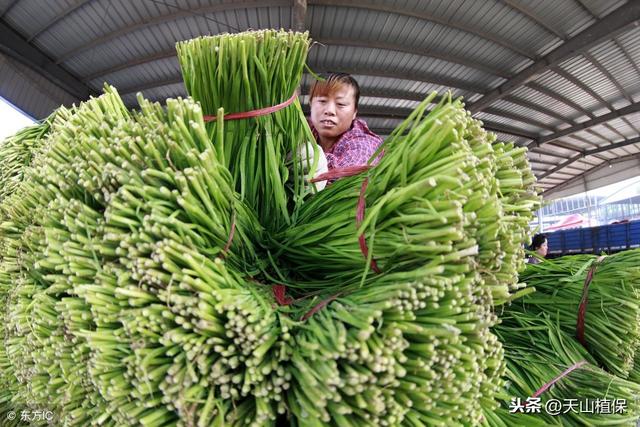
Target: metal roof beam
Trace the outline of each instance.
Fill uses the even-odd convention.
[[[615,139],[617,140],[623,140],[627,139],[627,136],[626,136],[620,132],[610,124],[608,123],[603,124],[603,126],[609,130],[611,132],[618,136],[619,137]],[[624,151],[628,153],[626,154],[632,154],[625,150]]]
[[[612,142],[610,138],[605,137],[604,135],[599,132],[598,132],[593,129],[589,128],[590,129],[586,129],[585,132],[593,136],[599,140]],[[624,136],[622,139],[626,139]],[[599,146],[599,144],[595,144],[598,146]]]
[[[481,120],[485,129],[493,132],[497,132],[528,139],[536,139],[537,135],[530,133],[526,131],[508,126],[503,124]]]
[[[79,100],[86,100],[92,95],[96,93],[76,77],[56,64],[46,55],[42,51],[30,44],[18,33],[4,22],[0,22],[0,51],[28,66],[66,91],[71,95]]]
[[[575,124],[571,120],[564,116],[550,109],[533,103],[513,95],[508,95],[503,100],[523,107],[537,111],[554,118],[564,123]]]
[[[578,104],[559,94],[535,82],[530,82],[525,85],[526,86],[551,98],[564,104],[569,106],[575,110],[591,118],[595,117],[592,112],[584,108]]]
[[[547,24],[546,20],[542,18],[536,14],[530,9],[526,7],[526,3],[517,2],[512,0],[501,0],[515,10],[524,15],[532,21],[538,25],[542,27],[549,33],[553,35],[561,40],[565,40],[565,36],[558,31],[558,30]]]
[[[561,171],[559,171],[555,173],[555,178],[558,179],[564,180],[572,178],[576,176],[576,174],[572,174],[567,172]],[[546,178],[544,179],[548,179],[550,178]]]
[[[553,152],[549,151],[538,151],[541,149],[533,148],[528,150],[529,152],[535,154],[552,157],[565,160],[567,157],[566,155]],[[582,158],[580,161],[589,165],[593,166],[594,164],[590,162],[586,158]],[[573,147],[572,151],[577,152],[581,154],[584,152]],[[593,157],[595,157],[605,161],[607,160],[606,158],[602,159],[597,155]],[[559,165],[556,162],[555,165]]]
[[[306,26],[307,6],[307,0],[293,0],[292,13],[292,28],[294,31],[303,32],[307,30]]]
[[[599,145],[582,137],[580,137],[576,135],[570,135],[569,138],[577,140],[589,146],[596,148],[600,147]],[[599,154],[596,154],[592,156],[600,160],[605,161],[609,160],[609,158]],[[553,146],[556,145],[567,144],[560,141],[556,141],[550,142],[545,145],[549,145]],[[584,151],[581,148],[580,152]]]
[[[622,141],[617,143],[611,144],[597,148],[592,149],[585,152],[585,155],[591,155],[608,151],[614,149],[620,148],[631,145],[635,144],[640,143],[640,137],[636,137],[628,140]]]
[[[324,45],[331,45],[348,46],[364,48],[369,48],[399,52],[420,56],[438,59],[444,61],[464,66],[470,68],[482,71],[488,74],[498,76],[506,79],[510,74],[493,66],[479,63],[470,60],[466,57],[457,55],[447,52],[439,52],[427,49],[412,47],[402,44],[387,43],[382,41],[371,41],[350,39],[316,38],[313,40]]]
[[[123,88],[118,92],[123,96],[133,94],[147,90],[176,84],[183,83],[182,77],[176,77],[159,81],[155,81],[143,84]]]
[[[474,28],[451,20],[428,13],[425,8],[413,10],[404,10],[396,5],[375,3],[358,0],[310,0],[308,3],[312,5],[357,8],[368,10],[372,10],[397,15],[407,16],[421,20],[433,22],[437,24],[462,31],[492,42],[509,50],[529,59],[533,59],[533,54],[523,47],[516,46],[508,42],[501,36],[497,34],[493,34],[479,28]]]
[[[518,130],[511,130],[511,128],[506,127],[502,124],[483,121],[483,128],[488,131],[492,132],[496,132],[503,133],[524,138],[529,138],[526,134],[522,134],[522,132]],[[377,114],[370,115],[366,110],[358,113],[358,117],[385,118],[390,119],[407,118],[405,117],[392,117],[387,114],[386,116]],[[391,132],[394,128],[378,128],[376,129],[381,130],[382,133],[387,132]],[[563,157],[550,154],[546,154],[555,157]]]
[[[210,5],[188,9],[183,9],[177,6],[173,6],[175,10],[170,13],[146,19],[134,24],[127,25],[116,30],[107,33],[86,43],[74,47],[59,56],[56,61],[57,65],[89,49],[93,49],[102,44],[138,30],[177,20],[177,19],[198,16],[202,17],[207,14],[239,9],[276,7],[281,6],[291,6],[291,0],[271,0],[267,2],[255,0],[244,0],[221,4]]]
[[[550,126],[540,121],[519,114],[513,113],[496,108],[490,107],[485,110],[484,113],[490,114],[507,118],[514,120],[544,129],[554,132],[556,131],[556,128]]]
[[[56,15],[32,34],[26,41],[30,43],[39,36],[60,21],[92,0],[77,0],[76,4],[75,4],[61,13]]]
[[[474,113],[481,111],[497,100],[502,98],[528,82],[532,81],[548,70],[552,66],[556,65],[567,59],[575,56],[586,51],[604,40],[614,38],[640,19],[640,1],[630,1],[603,18],[598,20],[592,25],[567,41],[522,71],[518,73],[497,88],[488,92],[480,99],[470,106],[470,110]]]
[[[562,163],[548,171],[542,174],[539,178],[541,180],[559,171],[563,168],[575,162],[584,156],[582,154],[578,154]]]
[[[547,170],[543,167],[540,167],[531,165],[531,169],[534,173],[538,172],[539,173],[543,173]]]
[[[19,1],[20,0],[14,0],[10,2],[4,10],[0,12],[0,18],[2,18],[13,9]]]
[[[577,124],[573,126],[546,136],[541,137],[534,143],[538,146],[572,134],[612,120],[618,118],[635,113],[640,112],[640,103],[636,103],[597,117],[591,120]]]
[[[630,160],[636,159],[640,159],[640,153],[638,153],[606,161],[587,171],[573,178],[546,190],[542,194],[543,197],[555,192],[559,191],[583,179],[587,176],[592,174],[612,164],[621,163]]]
[[[612,83],[613,83],[623,96],[628,102],[633,103],[633,100],[627,92],[612,74],[592,55],[588,52],[584,52],[582,55],[591,63]]]
[[[597,15],[585,4],[583,0],[576,0],[576,4],[579,5],[582,10],[592,17],[592,18],[597,19]]]
[[[565,79],[575,85],[588,94],[603,105],[610,110],[614,109],[610,103],[603,98],[587,85],[579,79],[557,65],[556,67],[551,67],[552,71]]]
[[[548,144],[553,147],[560,148],[576,152],[583,152],[584,150],[580,148],[576,147],[569,143],[560,141],[556,141],[558,142]]]
[[[99,70],[87,76],[85,81],[91,81],[100,77],[106,76],[119,71],[132,67],[166,59],[177,57],[176,50],[177,49],[173,48],[172,49],[160,52],[149,56],[137,58],[105,69]]]
[[[370,42],[361,40],[347,39],[331,39],[322,38],[313,40],[324,45],[361,47],[406,53],[424,57],[434,58],[456,64],[482,71],[488,74],[506,78],[507,74],[499,69],[488,65],[476,63],[465,58],[465,57],[452,55],[448,53],[437,52],[426,49],[414,48],[403,45],[381,42]],[[86,80],[90,81],[95,79],[130,67],[170,58],[176,56],[175,48],[170,49],[144,57],[125,62],[105,69],[99,70],[87,76]],[[475,93],[482,93],[487,89],[473,86]]]
[[[640,143],[640,137],[636,137],[628,140],[613,144],[609,144],[605,146],[585,151],[583,154],[579,154],[573,157],[549,171],[542,175],[541,180],[548,176],[558,171],[566,166],[571,164],[583,157],[600,153],[630,145]]]
[[[532,163],[537,163],[552,166],[557,166],[558,164],[558,163],[545,160],[537,159],[533,158],[529,158],[529,161]]]
[[[632,59],[632,55],[617,39],[613,41],[615,45],[622,51],[623,55],[634,69],[635,69],[637,74],[640,75],[640,66]]]
[[[632,129],[633,129],[636,134],[640,134],[640,129],[638,128],[625,117],[622,117],[621,120],[626,124]],[[640,76],[640,73],[639,74]]]
[[[599,145],[583,137],[573,134],[568,136],[568,138],[574,139],[583,143],[584,144],[597,148]],[[549,142],[546,144],[559,144],[563,141],[554,141],[553,142]]]

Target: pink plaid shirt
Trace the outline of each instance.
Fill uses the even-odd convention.
[[[328,165],[328,170],[350,166],[359,166],[366,165],[368,161],[382,143],[382,139],[368,128],[366,122],[358,118],[353,121],[351,128],[340,136],[338,141],[325,153]],[[317,131],[309,121],[310,127],[317,142],[319,142],[319,136]],[[382,151],[372,163],[374,165],[379,162],[383,154]]]

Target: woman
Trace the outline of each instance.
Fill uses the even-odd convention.
[[[533,264],[539,264],[546,256],[548,252],[548,245],[547,236],[544,234],[538,234],[533,237],[532,242],[530,249],[538,256],[532,256],[528,257],[527,262]]]
[[[310,125],[316,141],[322,149],[326,157],[328,170],[350,166],[364,166],[383,142],[379,136],[370,131],[365,121],[356,117],[360,92],[358,83],[353,77],[345,73],[333,73],[326,76],[324,80],[313,82],[310,93]],[[380,160],[382,153],[373,161],[374,165]]]

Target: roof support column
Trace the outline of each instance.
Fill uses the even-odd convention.
[[[292,27],[294,31],[303,32],[307,30],[305,23],[307,11],[307,0],[293,0],[292,19]]]

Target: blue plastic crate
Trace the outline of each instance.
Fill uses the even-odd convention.
[[[627,223],[606,225],[602,226],[558,231],[547,233],[549,249],[549,253],[553,255],[559,255],[581,253],[589,253],[614,252],[631,248],[640,247],[640,221],[632,221]]]

